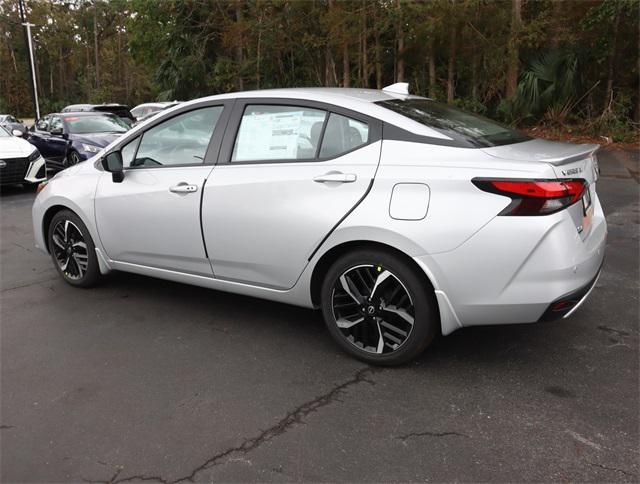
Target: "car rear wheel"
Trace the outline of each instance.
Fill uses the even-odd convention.
[[[379,365],[398,365],[410,361],[423,352],[437,334],[439,325],[437,309],[433,289],[426,284],[414,268],[402,258],[392,253],[378,250],[359,250],[347,254],[336,260],[327,273],[321,289],[321,301],[324,318],[331,335],[342,348],[355,357],[368,363]]]
[[[67,283],[79,287],[90,287],[98,281],[100,275],[94,243],[85,225],[77,215],[69,210],[62,210],[54,216],[49,226],[48,235],[49,248],[55,267]]]

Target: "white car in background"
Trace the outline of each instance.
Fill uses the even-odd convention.
[[[345,351],[369,363],[384,365],[405,363],[420,354],[439,332],[446,335],[464,326],[548,321],[569,316],[584,301],[601,271],[607,232],[605,218],[596,193],[598,145],[575,145],[535,139],[491,121],[407,92],[403,85],[382,90],[310,88],[231,93],[190,101],[170,108],[123,135],[91,160],[65,170],[45,185],[32,206],[36,246],[48,253],[64,280],[73,286],[88,287],[111,270],[121,270],[313,308],[321,308],[330,333]]]
[[[130,110],[135,119],[134,126],[141,123],[154,116],[160,112],[180,104],[180,101],[173,101],[169,102],[159,102],[145,103],[138,105]]]
[[[0,185],[21,184],[36,184],[42,181],[46,180],[46,166],[44,158],[40,155],[39,151],[31,144],[17,135],[15,136],[5,129],[0,126]]]

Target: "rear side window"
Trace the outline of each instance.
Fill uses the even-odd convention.
[[[353,150],[367,143],[369,136],[369,129],[367,124],[335,113],[331,113],[326,128],[323,138],[320,153],[320,158],[327,158],[334,157]]]
[[[192,164],[203,163],[207,148],[216,125],[223,110],[223,106],[214,106],[195,110],[175,116],[148,130],[144,133],[135,158],[131,163],[131,167],[138,166],[151,167]]]
[[[518,131],[481,116],[463,111],[454,107],[427,99],[397,99],[385,101],[378,101],[377,104],[434,129],[453,139],[475,147],[489,147],[528,141],[529,137]]]
[[[232,161],[289,160],[303,160],[316,158],[318,145],[327,113],[325,111],[299,106],[250,105],[245,108],[236,139],[232,156]]]

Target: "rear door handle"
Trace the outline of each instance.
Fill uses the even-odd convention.
[[[172,186],[171,186],[169,190],[174,193],[189,193],[196,192],[198,189],[197,185],[192,185],[184,183],[179,183],[179,184]]]
[[[320,183],[328,183],[332,182],[337,183],[350,183],[355,182],[357,178],[356,174],[348,173],[347,174],[338,172],[331,172],[323,175],[315,176],[313,180]]]

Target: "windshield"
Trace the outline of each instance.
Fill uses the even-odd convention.
[[[0,127],[0,138],[3,137],[11,137],[11,135],[4,127]]]
[[[128,131],[129,126],[118,117],[112,116],[97,115],[95,116],[73,116],[65,117],[64,119],[68,127],[69,134],[83,134],[96,133],[113,132],[122,133]]]
[[[405,100],[395,99],[397,100],[380,101],[376,103],[422,124],[435,129],[452,138],[464,141],[476,147],[489,147],[522,142],[531,139],[525,134],[478,115],[469,113],[456,108],[427,99],[409,99]]]

